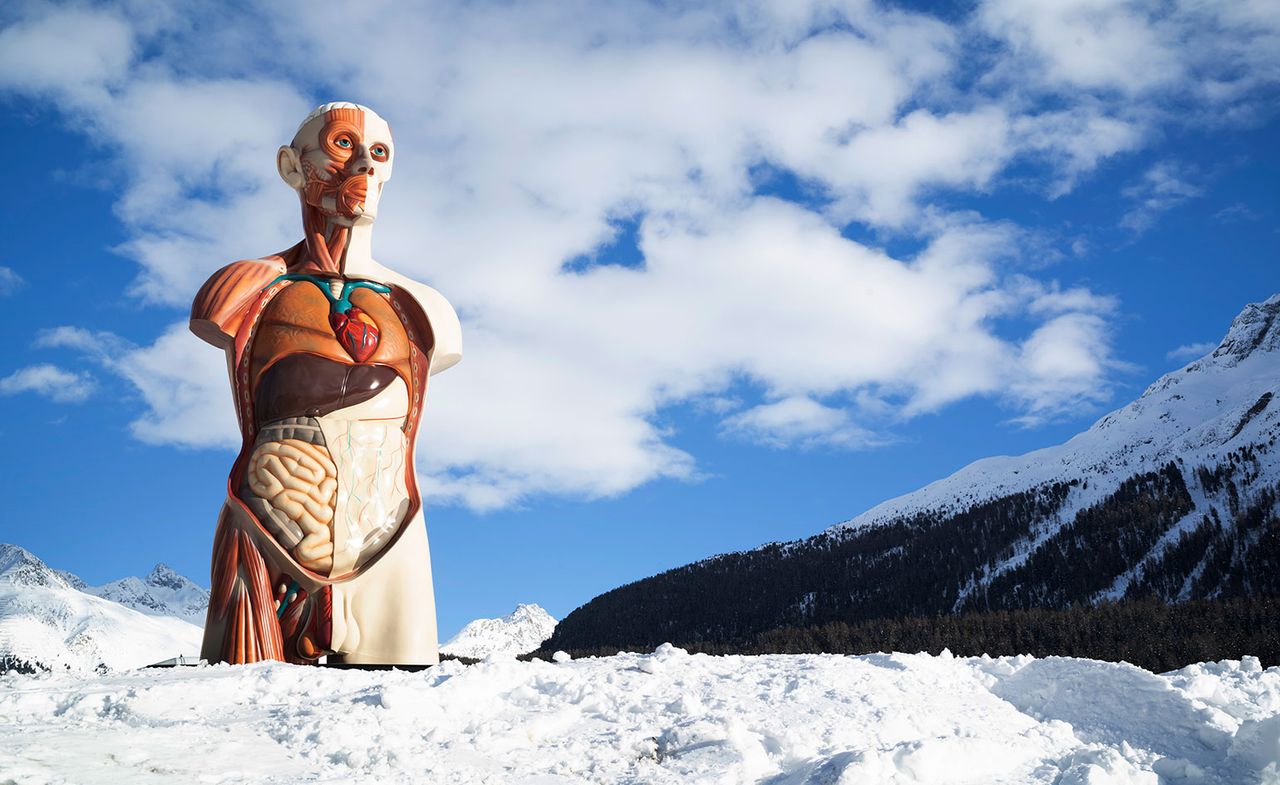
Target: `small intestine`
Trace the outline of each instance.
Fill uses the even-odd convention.
[[[325,447],[296,439],[262,442],[251,455],[246,476],[250,490],[298,526],[302,533],[301,539],[290,551],[301,565],[315,572],[327,573],[333,564],[333,544],[332,527],[337,488],[337,469]]]

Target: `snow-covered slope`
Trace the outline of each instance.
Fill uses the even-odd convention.
[[[83,587],[83,591],[104,598],[149,615],[177,617],[197,626],[203,626],[209,599],[209,592],[164,564],[158,564],[146,578],[128,577],[99,586]]]
[[[0,669],[40,669],[90,671],[101,666],[113,669],[135,668],[179,655],[190,655],[199,651],[202,629],[180,619],[147,615],[77,589],[73,581],[16,545],[0,544],[0,665]]]
[[[441,653],[455,656],[482,659],[490,655],[513,656],[533,651],[554,632],[557,620],[536,604],[520,604],[510,615],[495,619],[478,619],[469,623],[456,635],[441,647]]]
[[[560,662],[493,660],[468,667],[452,661],[422,673],[341,671],[275,664],[141,671],[97,677],[9,677],[0,681],[0,769],[6,781],[26,784],[247,783],[371,783],[477,785],[482,783],[714,785],[1250,785],[1276,782],[1280,753],[1280,668],[1263,669],[1254,659],[1197,665],[1160,676],[1129,665],[1073,659],[1015,657],[995,659],[905,654],[708,657],[661,645],[655,652]]]
[[[1280,297],[1278,293],[1262,303],[1248,304],[1234,320],[1226,336],[1212,353],[1158,379],[1135,401],[1099,419],[1093,426],[1065,443],[1015,457],[1003,456],[978,460],[950,476],[911,493],[884,502],[849,521],[837,525],[836,529],[858,528],[927,511],[945,513],[1048,483],[1073,479],[1087,480],[1069,505],[1073,511],[1105,496],[1131,475],[1152,470],[1172,460],[1191,466],[1219,464],[1233,449],[1250,444],[1270,445],[1280,432],[1280,350]],[[1261,468],[1263,479],[1280,480],[1278,455],[1271,451]]]

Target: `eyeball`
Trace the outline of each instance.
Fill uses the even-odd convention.
[[[389,157],[389,150],[385,145],[377,144],[370,149],[370,152],[374,158],[380,161],[386,161]]]
[[[352,142],[347,136],[343,136],[336,139],[335,142],[336,145],[344,149],[350,149],[352,146]]]

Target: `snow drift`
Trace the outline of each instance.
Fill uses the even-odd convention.
[[[654,652],[554,663],[494,659],[468,667],[453,661],[419,673],[338,671],[280,664],[145,671],[83,679],[60,675],[0,678],[0,773],[17,785],[191,783],[518,783],[525,785],[756,783],[763,785],[1002,785],[1151,785],[1188,782],[1212,785],[1280,782],[1280,668],[1263,669],[1252,659],[1197,665],[1160,676],[1125,664],[1056,658],[971,658],[919,655],[708,657],[664,645]]]

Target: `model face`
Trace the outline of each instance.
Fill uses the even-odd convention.
[[[382,118],[371,112],[355,108],[335,108],[312,120],[299,131],[293,146],[297,153],[303,178],[301,192],[305,202],[342,223],[367,223],[375,220],[383,184],[391,177],[393,152],[390,128]]]

